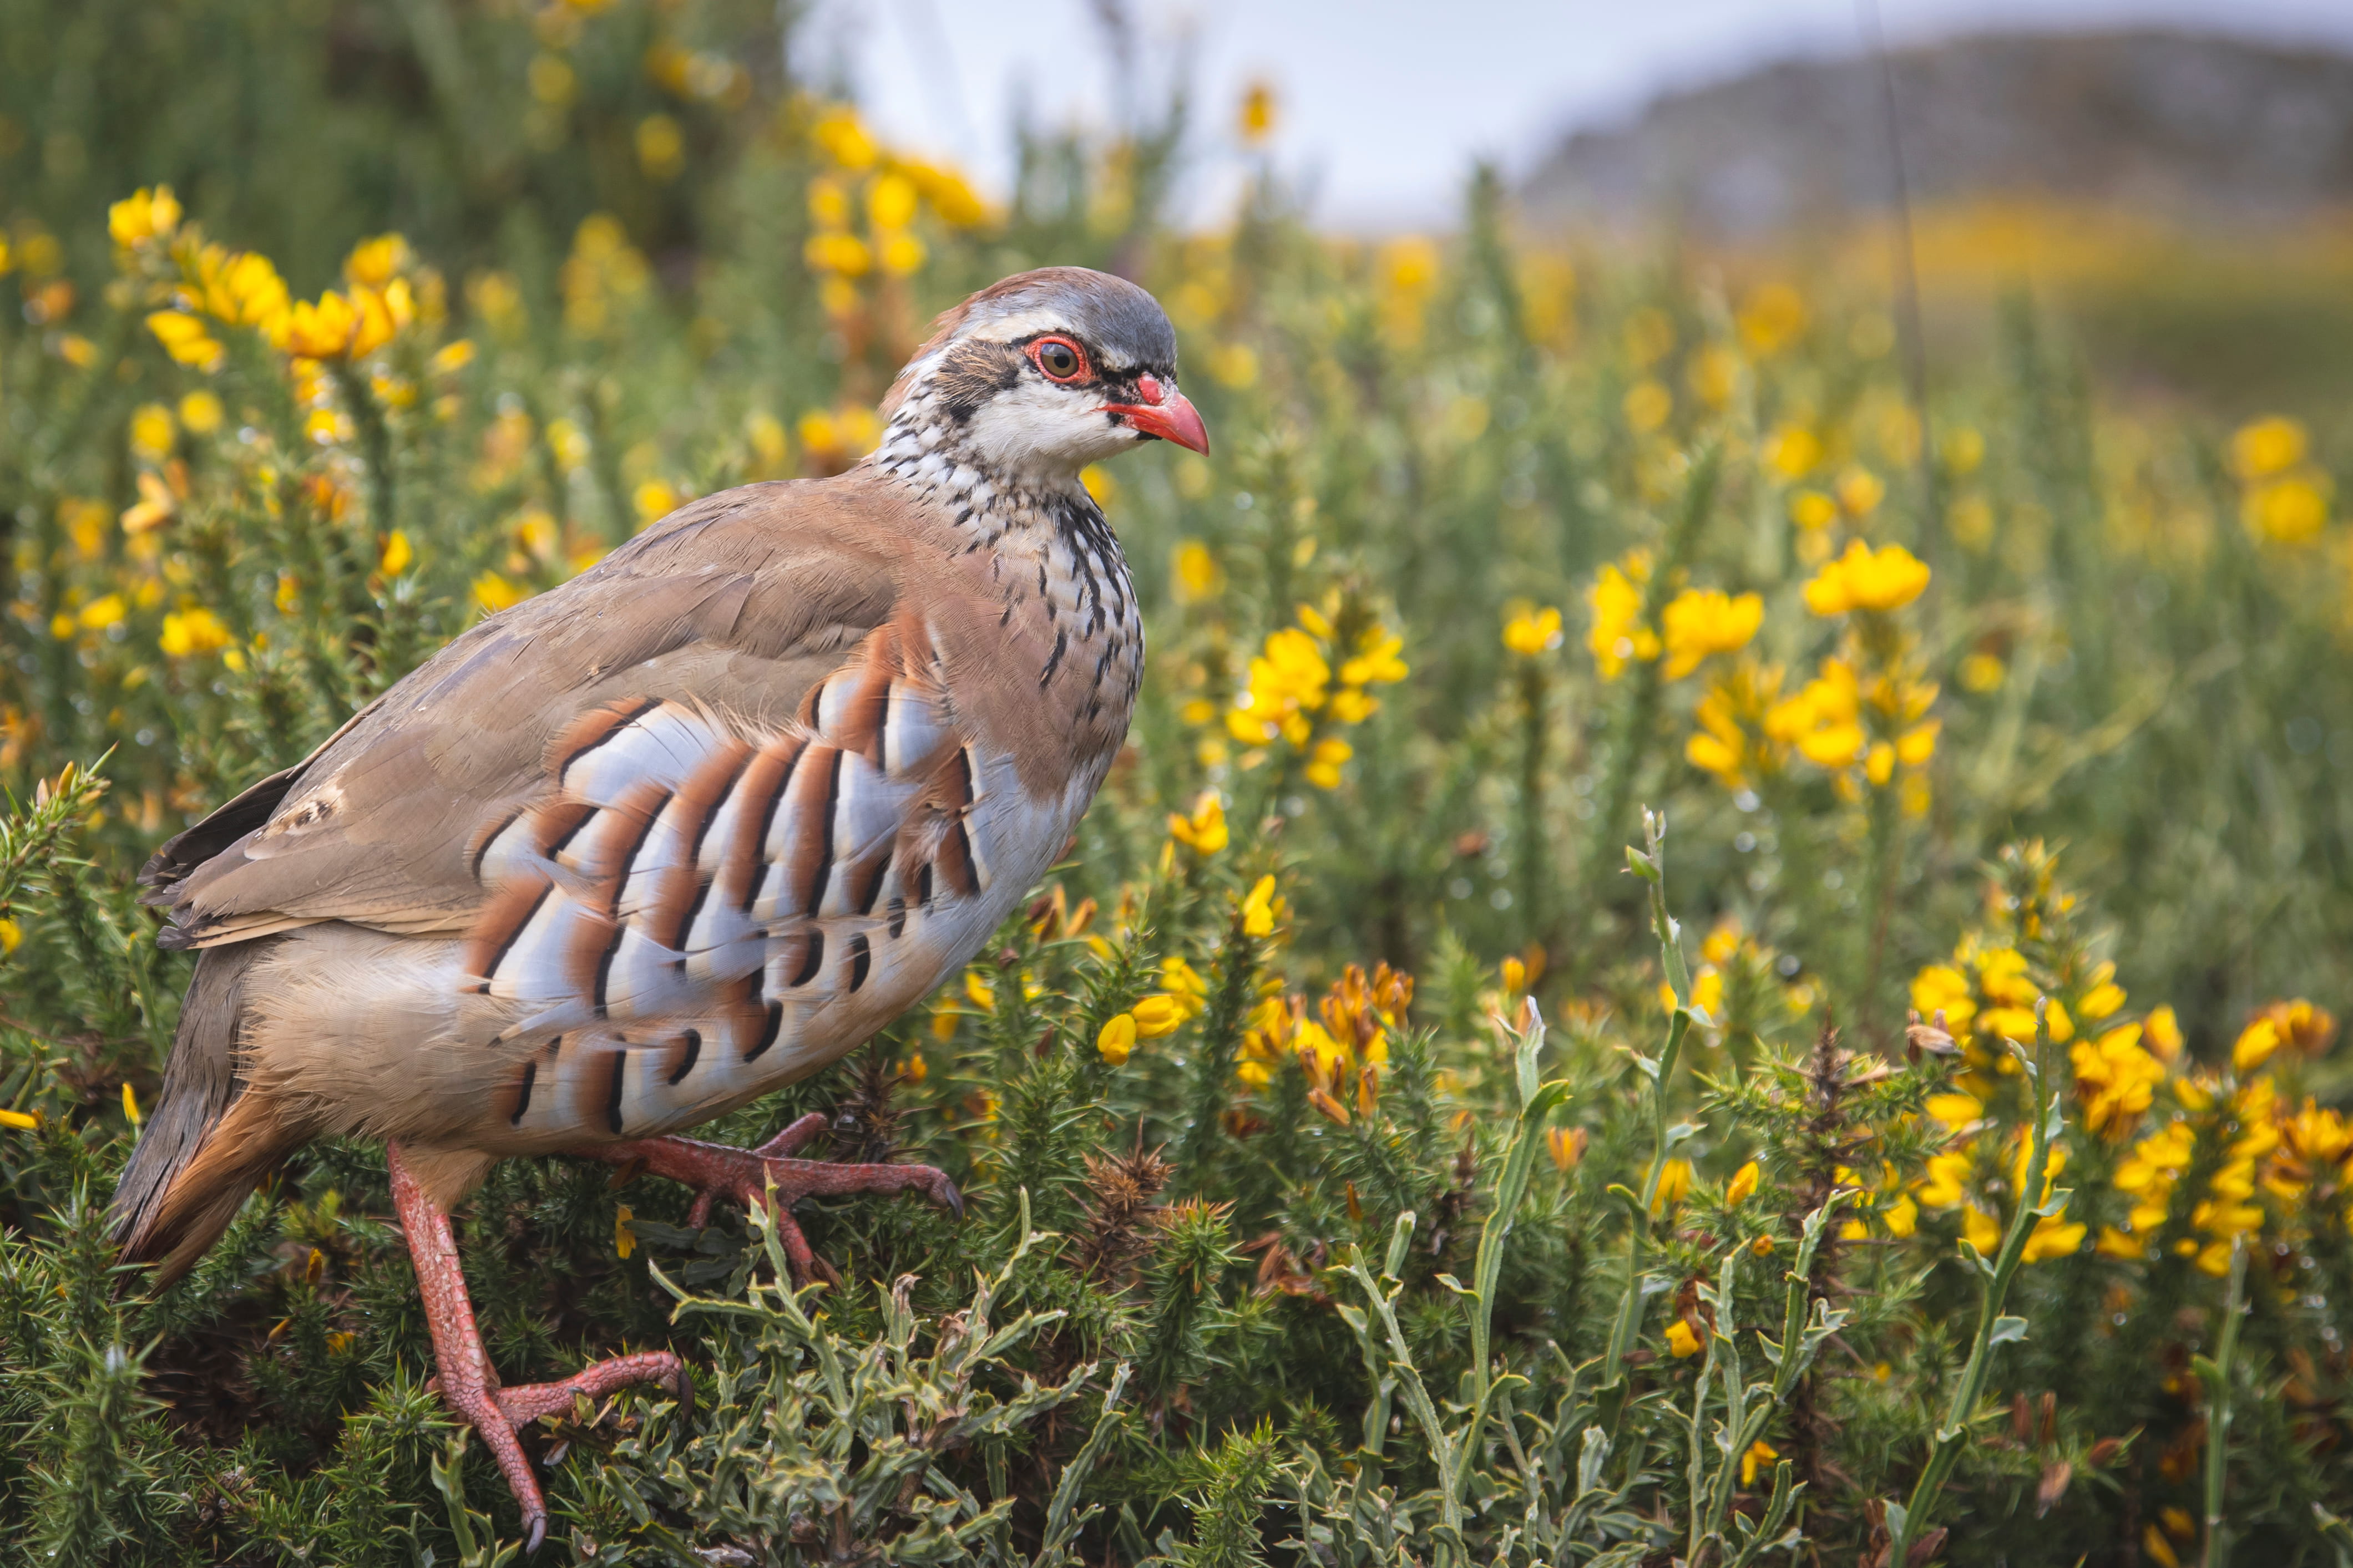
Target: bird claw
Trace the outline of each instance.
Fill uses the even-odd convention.
[[[750,1210],[774,1194],[772,1211],[796,1283],[839,1283],[839,1276],[812,1249],[789,1210],[799,1198],[915,1191],[961,1218],[965,1211],[962,1195],[947,1174],[929,1166],[845,1163],[799,1159],[795,1154],[828,1124],[822,1113],[802,1117],[757,1147],[749,1150],[672,1136],[595,1148],[582,1152],[627,1167],[635,1166],[697,1188],[697,1195],[689,1212],[689,1225],[699,1228],[707,1223],[715,1200],[724,1195]]]

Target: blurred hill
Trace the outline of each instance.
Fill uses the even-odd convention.
[[[1975,36],[1894,52],[1890,58],[1911,195],[1923,205],[2021,196],[2137,212],[2169,222],[2199,226],[2295,220],[2326,208],[2353,205],[2353,56],[2174,32],[2134,31],[2070,36],[2020,34]],[[1742,238],[1886,206],[1893,188],[1880,71],[1867,58],[1777,63],[1725,82],[1657,99],[1630,124],[1572,133],[1525,180],[1523,213],[1537,227],[1613,226],[1665,216],[1710,237]]]

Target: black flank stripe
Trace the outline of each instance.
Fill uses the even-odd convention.
[[[641,824],[632,838],[626,842],[625,852],[619,856],[613,881],[613,900],[607,911],[608,915],[616,912],[637,858],[673,796],[672,792],[665,792],[644,811]]]
[[[562,787],[570,768],[583,758],[617,737],[659,704],[659,699],[644,698],[616,708],[619,716],[617,722],[602,735],[579,748],[565,757],[556,770],[556,783]]]
[[[907,906],[903,898],[893,896],[888,905],[888,922],[886,928],[889,935],[894,939],[902,937],[905,928]]]
[[[490,981],[493,980],[497,972],[524,931],[528,928],[554,889],[553,883],[544,883],[522,919],[515,923],[493,953],[482,977],[485,983],[480,989],[482,994],[488,993]]]
[[[530,1106],[537,1067],[536,1059],[525,1062],[515,1109],[510,1118],[511,1126],[520,1126]]]
[[[727,775],[727,782],[712,800],[705,811],[691,826],[684,848],[683,863],[692,865],[699,859],[702,847],[711,826],[737,785],[756,752],[746,749],[736,758]]]
[[[854,993],[860,988],[868,977],[871,965],[871,952],[867,937],[861,933],[852,935],[848,943],[850,963],[849,991]]]
[[[916,884],[917,903],[927,908],[933,901],[934,876],[934,863],[927,859],[919,869]]]
[[[842,766],[845,753],[836,750],[828,780],[827,799],[820,817],[822,835],[818,865],[804,913],[812,918],[817,916],[830,879],[835,843],[835,818],[839,801]]]
[[[803,964],[799,972],[788,984],[796,988],[806,985],[817,976],[823,964],[825,940],[822,931],[812,929],[807,931]]]
[[[752,841],[758,868],[749,879],[742,907],[743,911],[748,914],[754,906],[765,879],[766,866],[765,848],[776,813],[806,750],[805,746],[797,750],[786,762],[774,792],[763,806],[758,817],[755,836]]]
[[[483,862],[498,837],[514,825],[527,808],[527,805],[517,806],[493,827],[482,835],[478,847],[470,858],[469,871],[478,881],[481,879]]]
[[[1067,643],[1067,629],[1058,629],[1055,645],[1039,679],[1039,685],[1041,689],[1049,683],[1054,675],[1066,650]]]
[[[599,814],[598,810],[592,809],[579,815],[573,824],[549,843],[541,847],[542,858],[551,860],[557,858],[571,844],[586,827],[595,821]]]
[[[629,1054],[626,1051],[609,1052],[611,1066],[607,1089],[607,1121],[609,1131],[617,1137],[623,1131],[622,1106],[626,1070]]]
[[[613,923],[612,934],[599,957],[596,973],[593,995],[594,1012],[599,1019],[607,1016],[607,991],[610,971],[626,931],[626,926],[617,921]]]
[[[743,1058],[744,1062],[748,1063],[756,1059],[772,1047],[779,1037],[783,1010],[781,1002],[772,1001],[767,1005],[765,1026],[754,1045]]]
[[[702,1044],[702,1036],[698,1030],[691,1028],[684,1031],[685,1057],[681,1065],[671,1072],[667,1080],[669,1085],[676,1086],[687,1077],[698,1061]]]
[[[670,944],[674,948],[681,948],[691,935],[692,929],[709,897],[712,888],[712,880],[706,879],[699,881],[696,891],[685,911]],[[682,968],[683,959],[678,962]]]
[[[878,900],[890,868],[890,858],[886,855],[877,858],[871,863],[863,893],[857,902],[858,912],[861,915],[871,915]]]
[[[1014,609],[1014,604],[1008,600],[1000,617],[1000,628],[1008,625]]]

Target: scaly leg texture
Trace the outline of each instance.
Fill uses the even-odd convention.
[[[797,1284],[818,1279],[839,1283],[834,1270],[815,1254],[790,1212],[790,1204],[804,1196],[916,1192],[961,1215],[963,1197],[944,1173],[927,1166],[808,1161],[790,1157],[828,1124],[825,1115],[813,1112],[794,1122],[759,1147],[750,1150],[676,1137],[663,1137],[583,1148],[575,1152],[627,1167],[631,1165],[694,1187],[699,1191],[689,1222],[699,1226],[706,1222],[713,1199],[724,1195],[750,1207],[764,1201],[771,1183],[775,1189],[776,1226]]]
[[[447,1404],[471,1425],[490,1448],[522,1510],[529,1552],[535,1552],[546,1532],[544,1500],[516,1435],[518,1428],[542,1416],[569,1411],[578,1396],[595,1403],[626,1385],[650,1383],[664,1384],[691,1410],[693,1386],[679,1357],[665,1351],[625,1355],[600,1361],[559,1382],[503,1388],[483,1346],[466,1289],[448,1216],[417,1183],[398,1145],[390,1144],[387,1154],[396,1213],[409,1246],[434,1346],[439,1394]]]

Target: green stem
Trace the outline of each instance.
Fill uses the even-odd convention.
[[[1543,802],[1546,773],[1546,672],[1536,659],[1524,659],[1520,672],[1521,728],[1517,810],[1514,831],[1514,849],[1523,929],[1540,942],[1546,935],[1543,894],[1546,884],[1543,838]]]
[[[1954,1393],[1945,1422],[1934,1432],[1930,1454],[1906,1507],[1888,1506],[1894,1541],[1888,1562],[1906,1563],[1911,1544],[1918,1538],[1967,1438],[1969,1422],[1981,1396],[1996,1344],[2024,1337],[2025,1321],[2000,1313],[2031,1231],[2052,1203],[2032,1201],[2042,1191],[2052,1143],[2064,1124],[2057,1075],[2059,1058],[2052,1049],[2047,1016],[2048,998],[2038,999],[2036,1051],[2032,1062],[2021,1061],[2031,1077],[2035,1107],[2029,1159],[2010,1227],[1992,1264],[1972,1251],[1970,1256],[1983,1280],[1980,1310],[1970,1352]],[[2054,1195],[2063,1208],[2066,1194]]]
[[[1463,1300],[1471,1331],[1471,1407],[1450,1487],[1457,1497],[1468,1489],[1480,1452],[1482,1430],[1494,1387],[1490,1358],[1493,1310],[1506,1244],[1517,1208],[1525,1194],[1548,1115],[1567,1097],[1568,1084],[1560,1081],[1538,1087],[1536,1064],[1546,1033],[1541,1017],[1531,1005],[1531,1025],[1517,1039],[1515,1057],[1516,1089],[1522,1103],[1516,1131],[1504,1160],[1491,1212],[1483,1225],[1474,1263],[1474,1287]]]
[[[1650,886],[1650,903],[1654,934],[1660,942],[1664,971],[1677,1001],[1664,1047],[1657,1061],[1636,1055],[1637,1068],[1650,1077],[1653,1152],[1641,1193],[1631,1205],[1626,1287],[1606,1350],[1601,1380],[1605,1386],[1618,1383],[1625,1357],[1633,1350],[1642,1317],[1642,1258],[1651,1212],[1669,1157],[1688,1130],[1671,1127],[1667,1120],[1667,1090],[1693,1018],[1688,1007],[1692,985],[1679,942],[1679,927],[1668,911],[1664,884],[1663,854],[1665,822],[1662,814],[1644,811],[1646,850],[1628,850],[1629,868]]]
[[[1663,687],[1661,660],[1636,661],[1630,689],[1613,742],[1599,815],[1594,820],[1592,848],[1585,865],[1588,886],[1597,889],[1631,802],[1647,743],[1654,729]],[[1674,589],[1674,584],[1713,507],[1721,468],[1722,447],[1711,446],[1699,456],[1685,490],[1683,506],[1668,530],[1663,549],[1646,585],[1639,625],[1655,627]]]
[[[2199,1358],[2196,1369],[2208,1384],[2210,1406],[2204,1481],[2206,1532],[2204,1568],[2226,1568],[2229,1548],[2223,1510],[2229,1429],[2231,1424],[2230,1384],[2237,1342],[2244,1312],[2244,1282],[2248,1253],[2242,1239],[2234,1243],[2231,1260],[2223,1325],[2215,1358]]]
[[[1873,788],[1870,846],[1872,921],[1863,983],[1859,993],[1861,1031],[1865,1040],[1878,1041],[1880,1035],[1881,1006],[1879,994],[1901,856],[1900,814],[1897,791],[1892,777],[1887,786]]]
[[[1219,983],[1202,1024],[1189,1120],[1176,1161],[1188,1189],[1200,1192],[1207,1184],[1211,1158],[1219,1145],[1222,1132],[1219,1117],[1250,1003],[1261,958],[1259,941],[1244,931],[1242,912],[1235,910],[1219,958]]]
[[[348,362],[339,361],[333,364],[333,375],[358,428],[366,464],[368,519],[372,529],[385,533],[397,527],[390,431],[381,408],[359,370]]]

